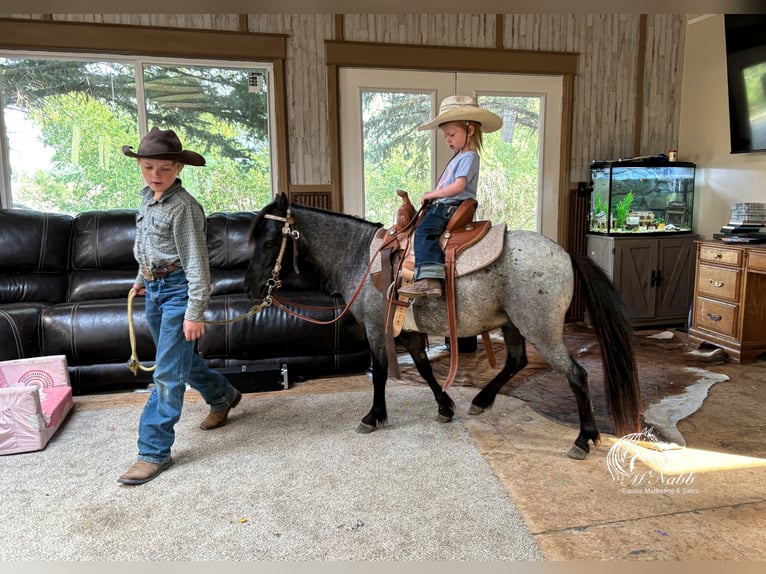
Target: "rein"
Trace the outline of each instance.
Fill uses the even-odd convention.
[[[351,298],[344,307],[337,306],[329,307],[305,306],[280,297],[275,294],[272,298],[275,306],[287,314],[312,324],[327,325],[337,322],[347,313],[359,294],[369,274],[375,259],[381,250],[382,244],[370,259],[370,261]],[[271,281],[275,282],[275,289],[281,286],[278,276],[285,247],[287,235],[291,235],[296,243],[300,237],[300,233],[292,228],[294,221],[290,216],[290,209],[288,208],[286,216],[284,217],[267,214],[263,217],[285,223],[282,230],[283,240],[272,274],[272,278],[268,280],[267,285]],[[334,310],[343,309],[335,318],[325,321],[317,320],[292,310],[287,305],[303,309],[336,311]],[[297,249],[294,249],[294,260],[297,256]]]
[[[348,311],[358,296],[370,272],[376,258],[380,253],[384,244],[381,244],[370,258],[370,260],[349,302],[343,307],[338,306],[332,307],[327,307],[305,306],[274,295],[273,299],[275,306],[287,314],[307,322],[320,325],[327,325],[332,324],[340,320]],[[298,308],[312,310],[327,310],[334,311],[342,308],[342,312],[333,319],[325,321],[317,320],[294,311],[287,307],[288,304]],[[285,226],[283,229],[283,237],[285,234],[285,228],[289,229],[299,237],[298,231],[292,231],[291,227],[294,222],[289,216],[289,207],[287,217],[281,217],[268,214],[264,217],[285,222]],[[405,226],[402,230],[405,230],[414,224],[426,207],[422,205],[414,217]],[[275,272],[279,267],[279,263],[284,250],[284,238],[283,245],[275,265]]]

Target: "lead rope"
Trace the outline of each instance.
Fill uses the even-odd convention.
[[[150,373],[156,369],[156,364],[150,367],[146,367],[141,364],[138,358],[136,348],[136,340],[132,309],[133,307],[133,300],[135,296],[135,292],[132,287],[128,295],[128,310],[127,308],[129,327],[129,333],[131,349],[131,356],[128,362],[128,366],[131,371],[136,377],[139,369]]]

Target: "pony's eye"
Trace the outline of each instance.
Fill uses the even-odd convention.
[[[276,242],[272,240],[268,240],[263,243],[265,248],[273,248],[276,244]]]

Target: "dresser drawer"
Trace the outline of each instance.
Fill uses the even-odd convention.
[[[728,265],[738,266],[742,266],[742,257],[743,251],[738,249],[734,249],[705,244],[700,247],[699,256],[701,261],[711,262]]]
[[[766,272],[766,251],[760,251],[750,250],[748,257],[748,269],[759,271]]]
[[[731,337],[736,337],[737,322],[739,310],[739,306],[711,300],[703,297],[698,297],[695,302],[694,311],[695,317],[694,326],[700,329],[703,329]]]
[[[697,285],[698,294],[733,302],[739,302],[738,299],[740,291],[740,282],[742,274],[740,270],[700,264],[698,268]]]

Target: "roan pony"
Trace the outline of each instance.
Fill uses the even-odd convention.
[[[565,376],[575,396],[581,429],[567,455],[582,460],[590,451],[589,440],[598,445],[600,438],[591,402],[587,371],[574,359],[563,342],[564,319],[572,298],[575,269],[580,273],[588,311],[601,347],[607,405],[618,436],[641,431],[641,400],[633,348],[633,332],[621,298],[608,277],[586,256],[570,256],[560,245],[535,231],[507,231],[501,257],[484,269],[457,278],[456,287],[458,337],[472,336],[501,328],[506,348],[505,366],[474,398],[468,413],[477,415],[492,406],[499,390],[527,364],[525,343],[528,339],[553,368]],[[278,300],[279,274],[283,257],[292,256],[297,261],[308,260],[322,272],[330,290],[339,292],[350,305],[348,311],[364,327],[371,351],[373,398],[372,409],[363,418],[357,432],[371,432],[387,420],[385,389],[388,373],[385,326],[386,297],[372,283],[368,275],[371,242],[382,225],[348,215],[289,203],[287,196],[283,194],[262,209],[254,221],[249,239],[253,255],[245,276],[245,290],[252,299],[270,304]],[[396,340],[410,353],[418,371],[431,389],[438,405],[438,419],[445,422],[453,419],[455,404],[434,377],[421,333],[403,330]],[[445,299],[421,298],[412,302],[415,321],[422,333],[448,337]]]

